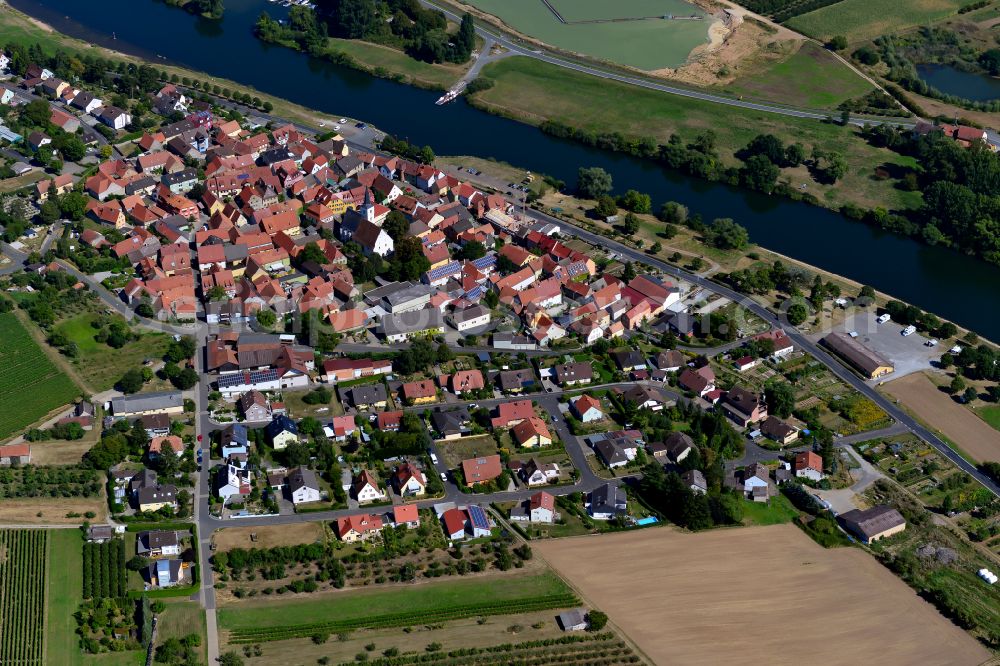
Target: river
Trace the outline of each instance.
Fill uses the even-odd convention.
[[[958,96],[973,101],[987,101],[1000,99],[1000,78],[977,72],[967,72],[950,65],[928,63],[917,65],[917,71],[921,79],[942,93]]]
[[[651,162],[556,139],[535,128],[476,110],[461,101],[443,107],[435,106],[436,93],[380,79],[314,59],[289,49],[265,44],[253,37],[252,25],[262,10],[280,17],[287,11],[263,0],[225,0],[226,14],[222,21],[208,21],[153,0],[101,0],[100,4],[75,0],[8,0],[10,4],[68,34],[109,48],[175,64],[246,84],[268,93],[336,116],[345,115],[365,120],[390,133],[422,145],[429,144],[439,155],[473,155],[501,160],[573,183],[579,166],[601,166],[612,174],[617,190],[631,188],[650,193],[655,204],[669,200],[680,201],[707,220],[730,216],[749,230],[752,240],[764,247],[873,287],[972,329],[989,338],[1000,341],[1000,308],[996,307],[1000,269],[940,247],[931,247],[848,219],[829,210],[687,177]]]

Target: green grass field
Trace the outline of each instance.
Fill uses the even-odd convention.
[[[631,137],[651,137],[665,143],[674,132],[686,142],[694,139],[699,132],[710,129],[715,133],[718,150],[724,162],[735,165],[740,163],[732,155],[758,134],[771,133],[786,142],[803,142],[808,153],[813,146],[844,155],[848,163],[847,175],[831,187],[809,181],[809,191],[831,208],[850,202],[865,207],[909,208],[919,205],[920,194],[896,189],[890,181],[877,181],[872,178],[875,166],[885,163],[900,164],[912,159],[870,146],[859,138],[855,129],[808,119],[801,119],[735,107],[727,107],[601,79],[529,58],[515,57],[486,65],[482,74],[496,81],[494,88],[475,94],[474,103],[534,125],[549,119],[596,132],[617,131]],[[810,180],[804,168],[790,173],[793,184]]]
[[[683,65],[693,49],[708,40],[709,20],[673,20],[655,19],[607,23],[561,24],[541,0],[466,0],[469,4],[496,16],[513,29],[557,48],[645,70],[652,70]],[[567,21],[601,18],[619,18],[673,14],[678,16],[705,15],[700,9],[682,0],[624,0],[611,4],[598,0],[557,0],[554,4]]]
[[[4,438],[33,423],[60,406],[70,402],[79,394],[79,390],[65,373],[61,372],[31,337],[13,313],[0,314],[0,338],[3,342],[0,352],[0,403],[5,407],[0,413],[0,438]]]
[[[99,315],[94,312],[84,312],[58,323],[57,330],[65,334],[70,341],[76,343],[79,350],[78,356],[71,361],[82,379],[95,391],[102,391],[111,388],[114,384],[128,369],[142,365],[144,359],[161,359],[169,342],[169,336],[163,333],[135,330],[142,334],[139,339],[130,342],[119,350],[94,340],[98,330],[90,325]],[[152,385],[145,390],[154,390],[161,387]]]
[[[299,599],[287,601],[275,599],[239,603],[218,609],[219,628],[230,630],[264,628],[313,623],[326,620],[344,620],[405,611],[436,611],[458,605],[499,601],[513,601],[523,598],[544,595],[569,593],[569,588],[554,574],[545,573],[529,576],[510,576],[439,582],[390,589],[341,592],[311,599]]]
[[[884,35],[918,26],[925,25],[953,14],[962,6],[972,4],[973,0],[842,0],[833,4],[793,18],[785,23],[788,27],[818,39],[827,39],[836,35],[844,35],[851,43],[872,39]]]
[[[392,73],[402,75],[409,81],[422,86],[443,89],[447,89],[458,80],[467,69],[467,65],[445,64],[432,64],[417,60],[398,50],[385,46],[359,40],[331,38],[328,43],[330,48],[351,55],[356,61],[373,69],[380,68]]]
[[[798,516],[799,512],[784,495],[779,494],[771,499],[770,504],[765,504],[748,501],[743,501],[744,523],[751,525],[772,525],[790,522]]]
[[[785,60],[774,64],[746,79],[740,79],[725,88],[729,92],[749,98],[768,100],[780,103],[792,103],[819,109],[834,109],[845,100],[865,95],[872,90],[873,86],[835,58],[830,52],[811,42],[805,42],[797,52]]]
[[[990,406],[977,409],[973,411],[988,424],[995,429],[1000,430],[1000,406]]]

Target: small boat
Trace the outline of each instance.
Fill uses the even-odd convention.
[[[436,101],[436,105],[443,105],[448,103],[452,101],[458,97],[459,93],[458,91],[451,90],[447,92]]]

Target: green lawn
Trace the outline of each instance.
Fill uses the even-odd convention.
[[[794,17],[785,23],[788,27],[818,39],[827,39],[836,35],[845,35],[851,43],[871,39],[917,26],[925,25],[953,14],[962,6],[972,4],[975,0],[842,0],[831,5]]]
[[[275,599],[238,603],[220,608],[218,615],[219,627],[226,629],[247,629],[315,623],[325,620],[339,620],[410,611],[426,610],[431,611],[453,606],[567,593],[570,589],[551,572],[529,576],[482,577],[471,580],[460,580],[430,583],[393,589],[340,592],[312,599],[286,601]]]
[[[770,525],[790,522],[798,516],[799,512],[784,495],[779,495],[771,499],[770,504],[765,504],[744,500],[743,504],[744,514],[744,523],[750,525]]]
[[[713,130],[721,159],[728,165],[740,164],[733,154],[759,134],[771,133],[788,143],[801,142],[809,153],[814,145],[825,151],[843,154],[848,164],[848,174],[833,186],[821,185],[813,181],[803,168],[783,171],[795,183],[808,182],[809,191],[831,208],[849,201],[865,208],[885,206],[891,209],[908,207],[919,201],[919,194],[899,191],[890,181],[873,180],[874,167],[884,163],[900,164],[902,159],[890,151],[872,147],[858,137],[856,128],[705,102],[601,79],[525,57],[512,57],[487,65],[482,73],[496,82],[495,87],[474,95],[473,104],[535,125],[550,120],[597,133],[619,132],[629,137],[649,137],[664,144],[674,132],[687,143],[706,130]]]
[[[820,109],[834,109],[845,100],[865,95],[872,90],[873,86],[833,56],[830,52],[811,42],[805,42],[797,52],[781,62],[777,62],[763,71],[744,79],[739,79],[726,88],[728,92],[753,98]]]
[[[160,645],[169,638],[176,638],[181,639],[191,634],[198,634],[201,638],[202,659],[207,663],[206,619],[204,610],[198,602],[185,599],[165,599],[166,608],[163,613],[158,615],[157,624],[157,635],[156,646]]]
[[[4,341],[0,349],[0,403],[4,408],[0,413],[0,439],[6,438],[43,417],[53,410],[74,400],[80,391],[70,378],[55,365],[31,336],[14,313],[0,314],[0,340]]]
[[[1000,406],[989,406],[987,407],[981,407],[973,411],[994,429],[1000,430]]]
[[[73,616],[82,600],[82,533],[76,529],[59,529],[50,531],[49,536],[48,578],[46,636],[47,663],[54,665],[83,664],[83,655],[79,647],[75,621]]]
[[[470,0],[470,4],[496,16],[513,29],[560,49],[646,70],[654,70],[682,65],[695,47],[708,41],[708,30],[711,20],[704,20],[705,12],[682,0],[620,0],[614,4],[599,0],[557,0],[553,3],[567,21],[673,15],[682,16],[702,16],[703,20],[666,20],[659,18],[598,23],[562,24],[540,0]]]

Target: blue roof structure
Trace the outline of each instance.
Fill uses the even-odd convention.
[[[453,274],[457,274],[461,272],[461,265],[459,261],[455,261],[427,272],[430,282]]]
[[[256,384],[276,381],[279,379],[278,370],[273,368],[262,370],[237,372],[220,376],[217,383],[220,390],[226,388],[248,384]]]
[[[473,265],[480,270],[491,267],[495,266],[497,262],[497,258],[495,254],[489,254],[473,261]]]

